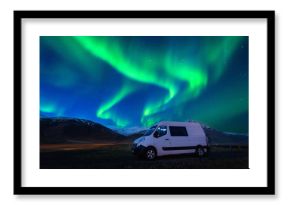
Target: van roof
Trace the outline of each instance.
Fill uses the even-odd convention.
[[[187,122],[173,121],[159,121],[161,122],[157,123],[157,125],[176,125],[185,126],[194,124],[196,125],[200,125],[200,123],[198,122],[189,121]]]

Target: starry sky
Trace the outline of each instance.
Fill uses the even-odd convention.
[[[222,131],[248,133],[248,36],[242,36],[40,36],[40,117],[73,117],[91,120],[111,128],[148,127],[159,121],[199,121],[209,126]]]

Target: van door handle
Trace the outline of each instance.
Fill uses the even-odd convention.
[[[164,140],[168,140],[170,139],[166,139]]]

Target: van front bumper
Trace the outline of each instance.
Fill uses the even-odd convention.
[[[133,144],[131,150],[133,154],[138,155],[143,155],[145,152],[147,147],[146,147],[142,145],[137,146],[137,144]]]

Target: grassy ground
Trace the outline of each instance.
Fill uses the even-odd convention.
[[[248,148],[233,148],[229,149],[224,147],[213,147],[210,153],[207,157],[201,158],[195,157],[191,155],[181,155],[160,157],[153,161],[147,161],[134,156],[131,152],[129,144],[120,144],[118,145],[114,145],[92,146],[91,144],[87,150],[85,145],[79,146],[80,148],[71,149],[71,147],[63,147],[60,149],[47,149],[47,146],[42,146],[40,154],[40,168],[43,169],[244,169],[248,168]]]

